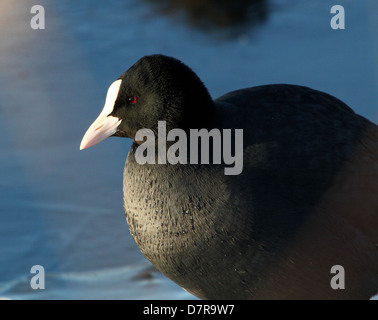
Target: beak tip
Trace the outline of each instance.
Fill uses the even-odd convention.
[[[83,143],[82,141],[79,147],[80,152],[81,150],[85,149],[85,145],[84,147]]]
[[[87,142],[83,142],[85,141],[83,140],[80,145],[79,148],[80,151],[86,149],[91,146],[91,144]]]

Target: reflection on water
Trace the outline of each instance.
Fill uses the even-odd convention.
[[[207,31],[220,31],[223,33],[231,34],[240,33],[249,28],[264,22],[267,18],[269,5],[267,0],[146,0],[156,5],[158,10],[166,14],[183,20],[195,28]]]

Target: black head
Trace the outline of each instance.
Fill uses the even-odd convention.
[[[138,130],[145,128],[157,131],[158,121],[166,121],[167,131],[177,127],[186,130],[193,128],[201,128],[207,122],[213,107],[213,102],[206,88],[199,78],[191,69],[175,58],[159,55],[150,55],[142,58],[123,74],[110,86],[103,111],[98,118],[88,130],[82,141],[81,149],[91,146],[111,135],[133,138]]]

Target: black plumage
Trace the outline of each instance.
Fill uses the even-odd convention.
[[[378,181],[366,182],[369,191],[358,189],[350,176],[351,172],[366,179],[378,177],[377,126],[355,113],[341,101],[325,93],[301,86],[281,84],[260,86],[231,92],[213,101],[202,82],[192,70],[176,59],[160,55],[145,56],[121,76],[122,84],[111,115],[122,120],[115,135],[134,139],[136,131],[146,127],[157,133],[157,121],[167,121],[167,130],[179,127],[187,132],[193,128],[243,129],[243,171],[238,175],[224,175],[225,164],[137,164],[134,155],[141,142],[134,142],[128,154],[124,172],[124,207],[131,234],[142,252],[160,271],[184,288],[198,297],[208,299],[263,299],[308,298],[313,299],[368,298],[378,291],[378,204],[371,194],[378,190]],[[344,265],[350,286],[343,290],[333,290],[330,285],[332,265]],[[348,208],[371,201],[371,205],[363,212],[345,208],[339,203],[343,197],[356,199]],[[129,104],[126,99],[131,96],[139,97],[137,103]],[[359,174],[360,170],[370,170],[368,178]],[[377,225],[375,229],[366,224]]]

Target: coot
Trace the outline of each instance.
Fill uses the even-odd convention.
[[[213,101],[205,86],[192,70],[177,59],[161,55],[144,56],[110,86],[103,111],[84,135],[80,148],[85,149],[110,136],[126,137],[134,140],[126,160],[123,185],[124,207],[131,234],[145,257],[164,274],[189,292],[203,299],[368,299],[378,291],[378,130],[376,125],[356,113],[341,101],[325,93],[301,86],[283,84],[259,86],[230,92]],[[227,156],[241,157],[241,169],[229,174],[224,170],[231,165],[226,160]],[[209,133],[198,139],[199,145],[193,147],[191,132]],[[169,151],[177,163],[160,161]],[[157,138],[148,142],[151,133]],[[164,125],[165,132],[160,133],[160,125]],[[207,155],[207,161],[202,162],[202,155]],[[193,153],[198,161],[190,161]],[[149,152],[149,158],[139,160]],[[242,140],[235,135],[242,132]],[[173,132],[169,139],[164,135]],[[224,135],[231,132],[227,140]]]

